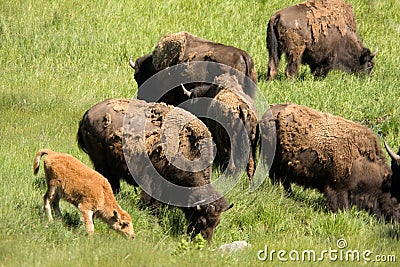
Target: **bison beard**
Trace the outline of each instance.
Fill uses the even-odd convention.
[[[322,113],[306,107],[292,104],[270,106],[275,119],[262,119],[261,123],[261,133],[268,133],[268,129],[275,126],[277,144],[275,157],[270,170],[270,176],[273,180],[282,181],[285,188],[289,190],[291,182],[317,189],[325,193],[329,209],[335,212],[339,209],[348,209],[351,203],[368,210],[372,213],[389,219],[400,220],[400,210],[398,202],[393,199],[386,187],[390,182],[392,173],[377,139],[371,130],[355,123],[326,113]],[[270,145],[274,141],[274,137],[267,134],[262,134],[262,141]]]
[[[355,18],[351,6],[341,0],[323,1],[325,0],[313,0],[285,8],[273,14],[268,22],[267,33],[267,48],[269,53],[268,74],[269,79],[273,80],[278,72],[281,55],[285,53],[288,64],[286,70],[286,76],[289,78],[294,78],[298,71],[300,64],[308,64],[315,77],[324,77],[333,69],[345,71],[351,73],[357,73],[370,74],[374,64],[373,59],[377,52],[372,53],[369,49],[364,47],[359,36],[357,35]]]
[[[189,113],[181,109],[161,103],[149,103],[140,100],[118,99],[109,99],[94,106],[86,112],[80,123],[77,137],[79,147],[89,155],[97,171],[101,172],[109,181],[115,193],[120,190],[120,179],[126,180],[129,184],[137,185],[135,179],[140,182],[141,186],[145,186],[147,190],[141,192],[141,203],[147,205],[160,205],[153,197],[160,199],[168,190],[153,179],[153,175],[160,175],[166,180],[176,185],[187,187],[199,187],[209,185],[211,181],[211,166],[198,170],[189,171],[175,167],[166,156],[170,145],[178,146],[178,152],[190,161],[194,161],[200,157],[199,145],[212,136],[202,122]],[[201,233],[206,240],[211,240],[214,229],[219,223],[220,214],[231,207],[227,203],[224,197],[210,186],[185,196],[189,200],[196,201],[212,196],[215,200],[208,204],[203,205],[200,203],[193,208],[187,207],[182,208],[189,223],[188,232],[194,235]],[[173,125],[164,125],[167,116],[171,115],[173,119],[188,118],[188,123],[179,131],[179,136],[169,137],[163,135],[162,128],[177,127]],[[130,134],[129,130],[135,128],[143,128],[144,132],[144,140],[140,140],[143,136]],[[212,147],[202,147],[201,153],[205,153],[212,159]],[[123,132],[124,119],[129,118],[130,126],[127,133]],[[137,165],[127,167],[126,161]],[[123,147],[122,138],[125,138],[125,147]],[[171,144],[169,138],[176,141]],[[138,121],[140,117],[146,121]],[[168,197],[175,197],[170,193]],[[150,197],[146,192],[150,193]]]

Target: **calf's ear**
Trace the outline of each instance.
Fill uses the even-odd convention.
[[[119,216],[117,210],[113,210],[113,214],[116,220],[119,221]]]

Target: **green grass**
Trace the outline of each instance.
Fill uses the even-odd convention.
[[[130,186],[123,184],[123,190],[117,197],[120,205],[131,213],[137,235],[136,240],[126,240],[97,220],[94,236],[88,237],[79,219],[79,213],[75,207],[63,202],[61,208],[65,216],[65,221],[47,222],[42,209],[42,197],[46,189],[42,169],[37,177],[32,176],[33,157],[39,148],[47,148],[72,154],[87,164],[91,164],[87,156],[78,149],[75,138],[78,123],[84,112],[93,105],[107,98],[118,97],[132,97],[137,89],[132,70],[127,62],[131,53],[134,58],[150,52],[159,38],[165,34],[185,30],[202,37],[238,47],[249,52],[254,59],[259,77],[259,87],[269,103],[294,102],[342,116],[370,127],[396,148],[400,143],[400,64],[400,3],[395,0],[370,1],[356,0],[348,1],[354,6],[360,35],[368,48],[380,47],[372,79],[365,79],[338,72],[331,72],[325,80],[315,81],[306,67],[302,67],[297,81],[288,81],[282,77],[272,82],[266,82],[268,57],[265,41],[265,29],[272,12],[297,2],[288,0],[280,1],[230,0],[226,1],[196,0],[142,1],[50,1],[2,0],[0,4],[0,115],[0,256],[0,266],[253,266],[269,264],[257,260],[257,252],[266,246],[270,249],[290,251],[312,249],[319,251],[336,248],[338,238],[346,238],[349,250],[370,250],[377,254],[400,256],[399,226],[376,221],[372,216],[356,209],[335,214],[325,211],[323,196],[315,191],[296,187],[294,196],[287,196],[281,186],[270,184],[268,180],[254,193],[247,193],[248,182],[243,180],[225,197],[236,206],[224,214],[210,245],[203,246],[202,241],[188,242],[184,232],[186,224],[180,210],[163,210],[159,219],[137,208],[138,196]],[[232,255],[223,255],[215,250],[218,246],[237,240],[246,240],[252,247]],[[341,261],[332,262],[325,260],[323,264],[344,265]],[[384,266],[395,266],[392,262]]]

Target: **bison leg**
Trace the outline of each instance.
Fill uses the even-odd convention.
[[[51,186],[49,185],[47,190],[43,198],[44,202],[44,208],[45,210],[49,221],[53,221],[53,218],[51,210],[51,206],[56,193],[56,188],[55,186]]]
[[[331,69],[332,68],[327,66],[325,67],[318,67],[313,70],[312,68],[311,71],[316,79],[322,79],[326,77],[328,73]]]
[[[56,194],[52,202],[52,207],[56,214],[59,218],[62,218],[62,214],[59,207],[60,196],[57,194]]]
[[[158,216],[160,205],[161,207],[161,203],[157,200],[153,198],[142,190],[141,192],[140,199],[138,205],[140,209],[144,209],[147,208],[151,211],[154,216]]]
[[[338,196],[336,190],[334,189],[330,186],[326,186],[325,189],[325,193],[327,200],[327,208],[333,212],[337,212],[338,210]]]
[[[84,208],[83,205],[79,204],[78,207],[82,215],[84,225],[89,235],[93,234],[94,232],[93,214],[94,214],[92,210]]]
[[[341,190],[337,192],[338,209],[346,210],[349,209],[349,195],[347,191],[348,190]]]
[[[277,61],[275,58],[275,61],[272,57],[269,59],[268,68],[268,78],[269,80],[273,80],[277,74],[279,69],[279,62],[280,64],[279,56]]]
[[[297,74],[299,68],[302,62],[303,53],[304,53],[306,46],[302,46],[296,45],[296,49],[293,50],[288,53],[286,53],[287,62],[286,75],[288,78],[295,78]]]

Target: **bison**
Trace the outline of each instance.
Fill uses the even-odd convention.
[[[141,197],[141,203],[152,206],[160,204],[158,200],[171,203],[181,207],[189,223],[187,232],[195,235],[199,233],[207,240],[211,240],[214,229],[219,223],[221,213],[229,209],[233,205],[228,205],[225,199],[211,184],[211,165],[213,153],[213,147],[211,141],[211,134],[203,123],[187,111],[162,103],[148,103],[142,100],[116,99],[109,99],[94,106],[85,113],[80,123],[77,137],[79,147],[89,155],[96,169],[109,180],[115,193],[119,191],[121,178],[133,185],[139,184],[142,188]],[[173,191],[185,187],[187,191]],[[160,180],[156,178],[162,176]]]
[[[308,187],[315,188],[326,194],[328,208],[334,212],[340,209],[347,209],[352,203],[374,214],[398,221],[400,220],[400,208],[398,202],[393,199],[388,187],[390,183],[392,172],[376,137],[370,129],[342,118],[317,111],[307,107],[294,104],[271,105],[270,110],[274,118],[267,117],[260,122],[263,142],[270,148],[276,140],[276,151],[269,175],[274,181],[281,181],[285,188],[289,189],[292,182]],[[276,127],[276,137],[268,134],[272,127]]]
[[[249,86],[253,83],[257,83],[257,75],[252,58],[248,53],[238,48],[207,40],[193,35],[187,32],[179,32],[164,36],[160,39],[152,53],[143,56],[139,58],[133,63],[132,56],[129,61],[130,65],[135,71],[134,77],[138,85],[138,99],[155,102],[164,102],[175,106],[187,99],[180,89],[176,87],[172,89],[167,86],[160,86],[164,91],[160,94],[156,94],[156,99],[152,93],[151,93],[142,90],[149,90],[145,88],[140,88],[143,83],[155,74],[167,68],[178,64],[185,63],[204,61],[220,63],[221,68],[217,71],[221,74],[225,72],[231,72],[230,67],[239,72],[243,73],[247,78],[240,81],[244,85],[245,92],[253,98],[255,93],[254,86]],[[192,85],[187,85],[187,89],[191,89],[197,84],[198,79],[205,81],[214,79],[209,75],[215,75],[215,71],[211,71],[207,69],[199,68],[193,77],[194,81]],[[166,81],[160,81],[161,85]],[[225,69],[224,65],[229,67]]]
[[[252,98],[245,94],[243,88],[239,83],[236,76],[225,73],[215,78],[212,86],[198,85],[191,92],[183,88],[184,93],[192,100],[181,107],[196,114],[196,105],[207,110],[207,118],[202,119],[211,132],[217,148],[217,154],[215,162],[221,169],[226,169],[229,165],[228,175],[240,170],[243,162],[246,162],[247,175],[251,181],[255,171],[256,148],[258,141],[259,133],[257,112]],[[197,104],[196,99],[201,97],[213,98],[210,102],[203,101]],[[248,155],[245,154],[248,147]],[[234,160],[230,164],[230,159]]]
[[[269,55],[268,72],[268,79],[273,80],[278,72],[281,55],[285,53],[287,61],[286,75],[289,79],[295,77],[301,64],[308,64],[315,77],[319,77],[324,78],[330,71],[335,69],[351,73],[370,74],[374,64],[373,60],[378,51],[372,52],[362,44],[360,37],[356,34],[356,24],[352,7],[341,0],[310,0],[278,11],[272,15],[268,23],[266,38]]]
[[[52,206],[58,216],[62,217],[59,206],[59,202],[61,198],[75,205],[81,212],[86,230],[90,234],[94,233],[93,217],[98,217],[117,231],[129,237],[135,236],[130,215],[119,206],[114,196],[110,185],[106,179],[99,173],[91,169],[75,158],[68,154],[56,152],[46,149],[40,149],[36,155],[34,160],[33,169],[35,175],[39,172],[40,160],[43,155],[47,155],[44,161],[44,169],[47,186],[47,191],[43,197],[45,210],[50,221],[53,220],[51,209]]]

